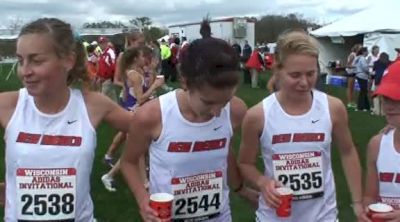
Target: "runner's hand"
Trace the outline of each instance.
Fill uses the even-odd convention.
[[[367,216],[368,209],[365,209],[362,203],[355,203],[352,205],[355,216],[356,214],[357,220],[359,222],[372,222]]]
[[[280,195],[279,194],[276,190],[277,187],[281,187],[282,186],[280,182],[266,178],[267,177],[264,177],[259,187],[264,199],[265,200],[267,205],[273,208],[278,208],[281,203],[280,199],[279,198]]]
[[[144,222],[163,222],[162,220],[158,218],[158,215],[156,211],[149,206],[149,198],[144,198],[144,200],[143,200],[139,203],[140,207],[140,214]],[[165,221],[167,221],[166,219]]]
[[[155,88],[158,88],[165,84],[165,82],[164,78],[156,78],[153,84]]]
[[[378,219],[378,218],[380,219],[384,219],[385,222],[400,222],[400,210],[396,210],[394,211],[389,213],[375,214],[371,217]]]

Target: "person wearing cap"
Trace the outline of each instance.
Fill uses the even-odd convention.
[[[100,54],[101,56],[102,50],[98,44],[98,42],[97,41],[93,41],[89,44],[92,45],[95,47],[95,52],[97,57],[98,56],[99,58]]]
[[[388,67],[383,76],[380,84],[372,96],[378,96],[382,98],[382,104],[387,123],[393,127],[386,133],[380,133],[372,137],[368,144],[367,163],[367,172],[366,187],[364,197],[364,205],[367,206],[372,203],[381,202],[392,206],[395,210],[392,212],[374,216],[374,218],[384,219],[386,221],[400,221],[400,61],[397,61]]]

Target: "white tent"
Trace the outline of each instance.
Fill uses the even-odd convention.
[[[377,45],[380,47],[380,51],[388,53],[391,59],[395,59],[396,55],[394,48],[400,48],[400,17],[398,11],[400,7],[400,1],[396,0],[388,0],[384,2],[378,2],[366,9],[316,30],[312,31],[311,35],[317,37],[321,45],[321,65],[324,66],[330,61],[334,61],[339,60],[344,63],[348,55],[353,44],[357,43],[361,43],[370,50],[373,45]]]

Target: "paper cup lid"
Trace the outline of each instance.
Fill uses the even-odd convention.
[[[151,194],[150,196],[150,200],[157,202],[169,202],[173,200],[174,198],[174,196],[168,193],[154,193],[156,194]]]
[[[382,203],[374,203],[376,204],[371,204],[367,207],[372,211],[377,212],[389,212],[393,211],[393,208],[389,205]]]
[[[278,187],[280,188],[276,188],[276,191],[281,195],[292,195],[293,193],[292,189],[285,187]]]

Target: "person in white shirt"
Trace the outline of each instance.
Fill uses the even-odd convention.
[[[382,104],[386,119],[388,123],[392,128],[388,133],[380,133],[372,137],[368,145],[367,164],[367,172],[366,187],[364,197],[364,203],[366,208],[371,203],[381,202],[392,206],[395,211],[376,216],[372,219],[388,221],[400,221],[400,144],[400,68],[400,62],[396,62],[389,66],[373,96],[378,96],[382,97]]]
[[[181,78],[182,88],[168,93],[148,102],[136,110],[135,117],[131,123],[127,145],[121,160],[121,169],[126,180],[138,203],[142,218],[145,222],[154,221],[159,221],[156,211],[149,207],[149,195],[155,193],[170,193],[174,195],[174,201],[172,209],[172,219],[182,221],[221,221],[228,222],[232,221],[229,203],[229,191],[228,182],[233,191],[255,202],[257,198],[257,193],[251,191],[243,185],[231,146],[233,134],[240,127],[242,119],[246,111],[246,106],[242,100],[234,96],[236,90],[240,80],[240,72],[239,59],[231,46],[223,40],[210,37],[211,31],[209,25],[206,21],[202,26],[202,33],[207,37],[192,41],[183,55],[181,66]],[[146,190],[139,176],[139,157],[148,151],[150,156],[149,191]]]
[[[305,221],[336,221],[338,215],[336,200],[335,186],[331,162],[331,143],[334,139],[340,152],[346,178],[348,182],[354,207],[355,214],[360,218],[366,216],[362,206],[361,179],[361,169],[356,148],[353,143],[347,121],[347,111],[342,102],[336,98],[314,89],[318,73],[318,49],[316,40],[304,32],[298,31],[293,31],[282,34],[278,39],[277,46],[275,75],[279,83],[279,90],[269,96],[253,107],[249,109],[243,121],[241,143],[239,155],[239,167],[244,178],[259,189],[262,194],[259,198],[259,207],[256,213],[256,221],[288,221],[292,222]],[[293,199],[291,216],[284,219],[277,216],[274,210],[281,204],[276,188],[285,185],[293,190]],[[256,166],[260,146],[265,170],[262,174]]]
[[[24,86],[21,90],[0,93],[0,126],[5,128],[6,160],[6,202],[4,221],[10,222],[19,221],[61,221],[94,222],[93,205],[90,195],[90,178],[96,145],[96,127],[104,120],[118,130],[127,131],[130,114],[108,98],[99,93],[87,91],[84,87],[89,79],[86,68],[84,49],[81,43],[74,37],[71,25],[55,18],[41,18],[26,25],[22,28],[17,41],[16,54],[18,58],[18,74]],[[71,85],[82,85],[82,89],[74,89]]]

